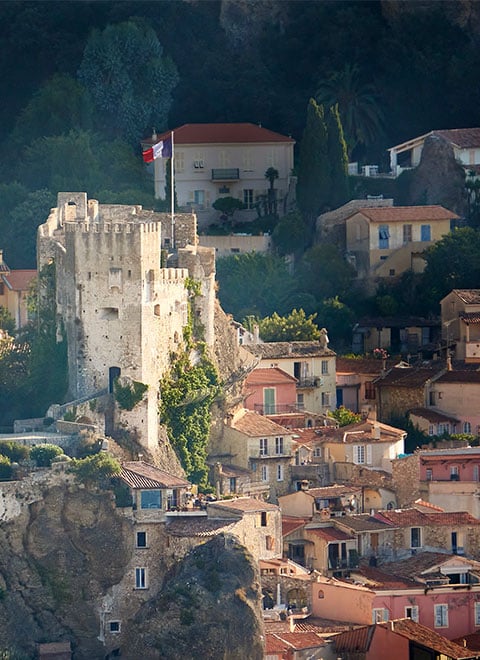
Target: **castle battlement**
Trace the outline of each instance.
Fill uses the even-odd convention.
[[[64,226],[66,233],[98,234],[119,233],[131,234],[136,232],[142,234],[152,234],[161,232],[161,225],[157,222],[99,222],[87,220],[86,221],[70,222],[66,222]]]
[[[161,268],[159,271],[159,282],[166,283],[166,284],[170,283],[175,284],[180,282],[183,283],[189,274],[188,269],[184,268]]]

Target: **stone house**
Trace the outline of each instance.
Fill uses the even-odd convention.
[[[209,460],[213,462],[221,462],[251,470],[255,477],[255,482],[261,482],[270,488],[270,497],[273,501],[278,496],[288,491],[290,476],[289,472],[292,459],[292,432],[277,424],[266,417],[245,409],[240,409],[230,418],[223,430],[223,438],[211,449]]]
[[[328,339],[319,341],[267,342],[247,345],[245,348],[258,358],[260,368],[278,368],[297,380],[296,404],[299,410],[306,410],[313,413],[325,414],[336,408],[336,387],[335,383],[336,373],[336,355],[334,351],[328,348]],[[275,405],[276,401],[269,401],[270,405]]]
[[[408,414],[410,420],[415,427],[429,436],[440,436],[446,434],[456,433],[460,431],[460,421],[457,419],[432,408],[421,407],[411,409]]]
[[[294,377],[283,371],[277,367],[263,368],[257,367],[248,374],[244,382],[244,404],[247,409],[255,411],[262,415],[271,415],[291,412],[295,412],[297,408],[296,398],[298,380]]]
[[[196,296],[194,313],[204,328],[206,344],[211,347],[214,341],[215,257],[213,250],[197,246],[196,217],[192,214],[176,214],[173,223],[170,215],[145,211],[139,206],[103,205],[94,200],[87,200],[87,193],[58,193],[56,206],[38,230],[38,268],[53,260],[56,270],[57,310],[67,336],[68,352],[69,393],[72,399],[95,397],[100,392],[111,392],[114,379],[120,377],[148,386],[144,398],[132,411],[122,414],[120,419],[105,418],[106,433],[111,434],[113,426],[123,424],[135,432],[140,443],[152,447],[158,444],[158,411],[159,381],[170,365],[170,356],[178,350],[188,318],[189,295],[186,286],[187,277],[193,278],[200,283],[200,295]],[[175,258],[166,263],[161,251],[170,252],[175,247]]]
[[[173,135],[175,172],[175,187],[179,207],[197,212],[201,224],[211,222],[219,215],[211,206],[218,198],[232,197],[244,203],[246,211],[240,212],[238,216],[245,215],[247,220],[256,217],[256,205],[267,199],[269,186],[265,173],[271,166],[279,172],[273,188],[278,212],[283,215],[288,207],[288,198],[291,193],[294,150],[295,140],[252,123],[216,123],[210,124],[185,124],[172,130],[143,140],[143,146],[148,147]],[[168,163],[167,159],[158,158],[153,163],[156,197],[164,198]]]
[[[336,407],[342,406],[354,412],[366,412],[372,414],[375,409],[376,397],[374,380],[380,376],[384,367],[383,361],[373,358],[349,358],[336,356]],[[359,352],[364,353],[368,349],[362,348]]]
[[[421,273],[426,265],[422,255],[426,249],[448,233],[459,216],[453,212],[441,206],[406,206],[401,207],[367,208],[359,209],[346,219],[346,247],[349,258],[355,266],[358,278],[369,281],[374,287],[376,281],[387,278],[397,277],[408,270]]]
[[[210,482],[216,487],[217,497],[228,496],[251,496],[264,498],[268,497],[270,489],[268,484],[257,480],[254,472],[249,469],[227,464],[223,464],[218,461],[211,467],[211,478]]]
[[[476,558],[480,558],[480,520],[465,511],[444,512],[434,511],[429,513],[415,508],[387,510],[375,512],[374,518],[390,525],[395,528],[392,544],[392,558],[397,558],[427,551],[442,551]]]
[[[455,357],[468,363],[480,363],[480,289],[454,289],[441,300],[442,337],[448,349],[453,348]]]
[[[348,579],[319,577],[317,581],[312,583],[312,607],[314,616],[325,617],[354,624],[373,624],[407,617],[452,640],[475,630],[480,625],[480,584],[478,580],[479,562],[452,555],[435,553],[422,553],[400,561],[385,563],[378,567],[361,565],[358,569],[352,570]]]
[[[278,497],[279,505],[282,511],[282,515],[293,517],[310,519],[321,514],[325,514],[327,518],[335,516],[342,516],[348,513],[356,512],[361,505],[361,489],[353,486],[343,485],[333,485],[325,487],[304,489]]]
[[[445,366],[438,361],[433,362],[419,366],[413,366],[403,362],[388,370],[375,380],[377,411],[378,418],[383,421],[387,421],[393,418],[404,417],[412,409],[425,407],[428,402],[428,388],[433,379],[445,370]]]
[[[0,306],[7,310],[14,320],[16,329],[19,329],[26,325],[28,321],[27,298],[30,286],[37,275],[37,271],[33,269],[15,270],[11,270],[5,262],[3,256],[3,250],[0,250]]]
[[[450,428],[455,428],[456,432],[478,435],[480,431],[480,411],[478,407],[480,392],[480,371],[464,368],[455,364],[454,368],[450,368],[450,360],[448,369],[430,381],[428,392],[428,404],[436,411],[458,420],[457,424],[451,423]]]

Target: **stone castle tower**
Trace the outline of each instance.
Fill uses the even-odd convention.
[[[188,318],[188,292],[185,286],[187,276],[201,283],[201,296],[197,297],[195,312],[205,330],[205,339],[208,345],[213,345],[213,325],[215,261],[214,250],[197,246],[195,214],[176,214],[173,223],[170,215],[145,211],[139,206],[101,205],[95,200],[87,200],[86,193],[59,193],[56,206],[38,232],[38,269],[52,259],[56,262],[57,310],[65,329],[68,345],[69,393],[72,399],[90,396],[111,386],[114,377],[120,375],[148,385],[145,403],[124,422],[134,425],[143,444],[153,446],[158,437],[158,414],[159,380],[169,366],[171,353],[178,350]],[[170,253],[169,262],[161,255]]]

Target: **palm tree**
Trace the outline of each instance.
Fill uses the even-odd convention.
[[[277,214],[277,207],[276,192],[274,188],[274,184],[275,180],[279,178],[279,174],[278,170],[273,167],[269,167],[265,173],[265,177],[269,182],[270,186],[268,192],[268,197],[267,201],[268,209],[268,214]]]
[[[351,157],[353,151],[359,147],[366,147],[374,143],[383,132],[384,120],[382,111],[379,105],[379,95],[373,83],[362,83],[360,71],[356,64],[351,65],[347,63],[343,70],[335,72],[327,79],[321,81],[316,93],[317,102],[331,107],[338,103],[340,116],[347,144],[349,157]]]

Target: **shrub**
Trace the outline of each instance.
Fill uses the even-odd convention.
[[[43,445],[38,445],[32,448],[30,454],[31,459],[35,461],[37,467],[50,467],[53,458],[63,454],[63,450],[59,446],[47,443]]]
[[[23,445],[18,444],[12,441],[0,441],[0,455],[4,456],[10,459],[11,462],[18,462],[26,459],[29,457],[30,451],[28,447]]]
[[[92,485],[97,484],[104,487],[108,481],[109,483],[110,478],[120,473],[121,469],[119,462],[112,456],[106,452],[102,452],[82,459],[73,461],[72,470],[76,475],[77,479],[83,483]]]
[[[142,399],[144,394],[148,388],[148,385],[137,381],[132,381],[132,384],[121,385],[117,378],[114,383],[114,388],[115,398],[121,409],[126,410],[132,410]]]
[[[13,469],[10,460],[6,456],[0,455],[0,481],[5,481],[11,479],[13,473]]]

